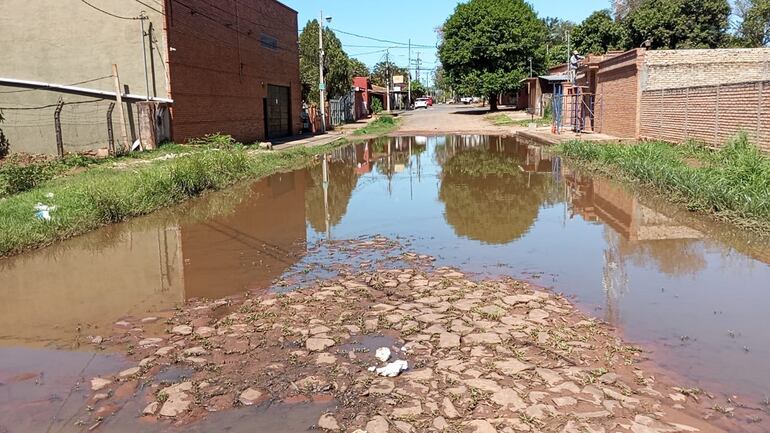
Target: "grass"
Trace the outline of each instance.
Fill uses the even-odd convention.
[[[506,114],[500,113],[498,114],[490,114],[485,116],[485,120],[496,126],[503,126],[512,125],[516,123]]]
[[[159,209],[180,203],[205,191],[223,189],[243,179],[256,178],[306,165],[314,157],[344,143],[344,139],[334,144],[312,148],[299,147],[279,152],[254,152],[241,145],[231,145],[225,150],[217,148],[218,144],[206,148],[202,151],[192,151],[173,159],[153,161],[119,170],[109,166],[97,166],[76,175],[61,177],[41,182],[31,189],[0,199],[0,256],[7,256],[90,231],[102,226],[153,212]],[[33,209],[39,203],[57,207],[51,213],[52,220],[46,221],[36,218]]]
[[[541,117],[543,118],[538,117],[533,119],[524,119],[516,121],[513,123],[519,126],[528,127],[530,123],[535,123],[539,127],[546,126],[550,126],[552,123],[552,118]]]
[[[676,203],[684,204],[690,210],[708,213],[745,227],[770,230],[770,158],[749,141],[744,133],[729,141],[721,150],[713,151],[695,143],[677,146],[661,141],[647,142],[632,146],[616,144],[596,144],[580,141],[573,141],[560,145],[556,150],[567,157],[588,163],[590,167],[612,176],[618,176],[643,186],[652,188]]]
[[[399,121],[395,117],[385,114],[381,114],[377,119],[370,123],[365,127],[357,130],[352,134],[356,135],[381,135],[389,133],[397,128]]]

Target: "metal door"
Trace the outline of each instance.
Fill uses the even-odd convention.
[[[291,125],[290,88],[284,86],[268,85],[267,91],[268,95],[264,102],[265,116],[265,123],[266,137],[270,139],[288,136],[292,134]]]

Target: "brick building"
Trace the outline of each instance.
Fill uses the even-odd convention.
[[[739,132],[746,132],[750,139],[770,151],[770,48],[744,49],[632,50],[625,52],[611,52],[601,56],[589,56],[577,72],[576,85],[585,96],[564,98],[564,125],[571,125],[570,106],[575,105],[575,98],[585,107],[585,129],[624,138],[647,139],[659,139],[675,142],[695,140],[714,146],[720,146]],[[529,106],[540,110],[543,100],[549,99],[544,86],[531,84],[542,82],[544,77],[530,78],[525,86],[534,87],[543,93],[529,94]],[[577,92],[562,78],[563,93],[569,94]],[[548,72],[553,76],[564,71],[565,66],[561,65]]]
[[[109,125],[116,134],[120,131],[118,117],[114,115],[108,126],[107,113],[111,99],[103,93],[116,92],[111,70],[112,64],[118,64],[127,117],[126,124],[130,141],[140,138],[136,103],[148,97],[171,101],[171,138],[177,142],[219,132],[233,135],[238,141],[249,142],[294,134],[300,131],[301,92],[298,55],[297,12],[275,0],[114,0],[35,2],[24,0],[7,0],[0,18],[0,44],[3,48],[3,60],[0,64],[0,107],[6,120],[0,127],[9,138],[12,151],[51,153],[55,152],[54,111],[59,99],[64,103],[60,115],[65,151],[82,151],[106,147]],[[63,85],[75,83],[82,93],[44,90],[34,85],[18,85],[17,80]],[[36,37],[19,38],[25,33]]]

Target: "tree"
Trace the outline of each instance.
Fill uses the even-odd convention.
[[[612,0],[616,22],[620,22],[632,12],[639,8],[639,6],[646,0]]]
[[[548,17],[543,20],[547,30],[547,37],[546,56],[545,67],[552,67],[566,62],[568,57],[567,40],[567,35],[573,33],[575,26],[574,22]]]
[[[740,20],[737,31],[737,35],[740,45],[747,47],[761,47],[770,45],[770,0],[736,0],[735,4],[736,8],[736,14]]]
[[[395,75],[401,75],[405,77],[409,74],[407,69],[396,66],[393,62],[387,61],[381,61],[374,65],[371,76],[372,83],[380,86],[387,87],[389,83],[389,75],[391,78]]]
[[[603,54],[610,50],[623,50],[627,49],[629,44],[625,29],[622,25],[613,19],[609,10],[601,10],[593,13],[574,29],[573,34],[574,47],[581,53]]]
[[[343,51],[341,43],[332,30],[324,30],[323,38],[324,46],[324,74],[328,99],[337,98],[349,92],[352,86],[352,77],[348,55]],[[302,94],[303,100],[315,103],[319,103],[319,59],[318,36],[319,28],[317,20],[310,20],[300,34],[299,42],[300,72],[302,87]]]
[[[529,71],[529,59],[533,59],[533,66],[539,70],[544,64],[547,35],[545,24],[538,17],[530,5],[523,0],[471,0],[466,3],[459,4],[443,26],[443,40],[439,48],[439,56],[452,86],[465,95],[490,96],[490,111],[497,111],[497,94],[518,89],[521,80],[527,76]]]
[[[714,48],[725,46],[730,39],[727,33],[729,24],[730,6],[727,0],[646,0],[625,18],[623,22],[627,30],[632,48],[638,46],[650,39],[652,48],[659,49],[702,48]]]
[[[349,66],[353,77],[367,77],[371,74],[368,66],[359,60],[352,57],[349,61]]]
[[[416,98],[420,98],[426,95],[427,91],[426,87],[420,82],[418,81],[412,80],[410,83],[411,91],[411,95],[413,99]]]

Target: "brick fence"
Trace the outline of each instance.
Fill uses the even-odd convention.
[[[639,87],[638,76],[644,56],[644,50],[632,50],[599,63],[599,68],[596,74],[596,95],[594,107],[595,119],[595,128],[598,132],[625,138],[638,137],[638,105]]]
[[[721,146],[732,137],[742,131],[746,132],[752,142],[756,143],[766,151],[770,151],[770,81],[754,82],[643,91],[641,99],[640,138],[659,139],[674,142],[683,142],[691,139],[703,142],[711,146]]]

